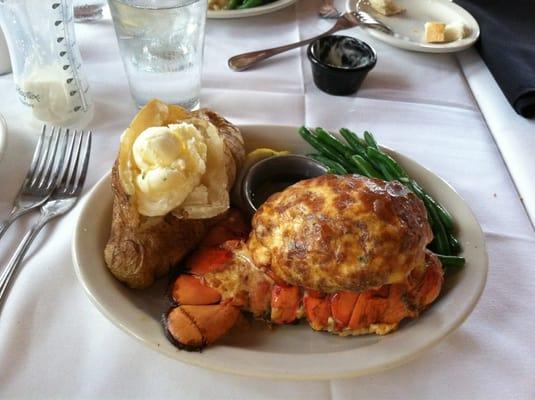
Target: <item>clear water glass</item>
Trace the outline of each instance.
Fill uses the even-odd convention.
[[[139,108],[154,97],[167,103],[179,105],[190,110],[197,109],[199,105],[207,0],[108,0],[123,62],[132,96]]]
[[[73,0],[74,6],[74,12],[75,22],[91,22],[99,20],[103,17],[103,10],[106,5],[107,1],[105,0]]]

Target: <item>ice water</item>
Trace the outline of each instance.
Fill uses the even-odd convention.
[[[132,95],[137,105],[141,107],[151,99],[156,98],[168,103],[180,105],[190,110],[198,108],[201,83],[201,76],[207,0],[110,0],[109,3],[123,61]]]

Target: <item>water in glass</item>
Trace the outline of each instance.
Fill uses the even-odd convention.
[[[142,106],[154,97],[168,103],[180,105],[191,110],[198,108],[201,83],[201,75],[207,0],[110,0],[109,3],[123,61],[132,95],[138,106]]]

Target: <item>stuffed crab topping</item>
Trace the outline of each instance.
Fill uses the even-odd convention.
[[[150,126],[140,132],[134,139],[130,138],[131,148],[128,161],[125,166],[130,171],[122,176],[128,177],[131,190],[139,213],[146,216],[162,216],[171,212],[179,218],[199,219],[214,217],[229,208],[228,179],[225,167],[224,143],[215,126],[207,121],[196,118],[190,118],[177,123],[160,126]],[[123,136],[129,134],[128,130]]]

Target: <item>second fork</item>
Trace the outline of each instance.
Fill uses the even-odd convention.
[[[49,200],[40,209],[41,214],[38,220],[27,233],[7,265],[0,275],[0,307],[8,288],[10,282],[31,244],[43,227],[49,222],[56,217],[66,213],[74,206],[81,193],[87,172],[91,146],[91,130],[87,133],[74,131],[72,135],[68,135],[67,151],[63,160],[61,170],[55,183],[55,189]]]
[[[66,147],[66,135],[68,131],[64,132],[62,128],[51,126],[43,125],[42,131],[34,152],[30,167],[18,193],[13,203],[12,209],[7,219],[0,222],[0,239],[12,223],[17,219],[32,210],[42,205],[49,197],[53,191],[62,166],[61,163],[65,155]]]

